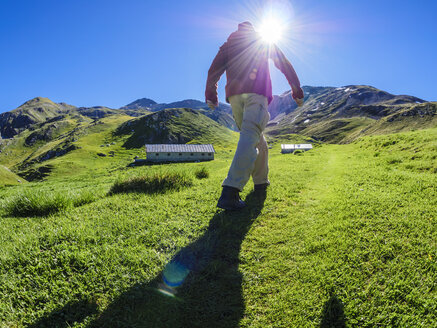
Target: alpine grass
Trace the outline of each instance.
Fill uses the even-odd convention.
[[[154,174],[137,177],[132,177],[125,180],[115,182],[109,191],[109,195],[120,193],[147,193],[151,194],[156,193],[164,193],[170,190],[180,190],[180,189],[192,186],[192,179],[183,173],[175,172],[169,172],[161,173],[159,172]]]
[[[107,159],[99,158],[92,162],[95,169],[82,171],[84,175],[59,177],[61,166],[54,168],[55,175],[42,182],[32,182],[0,189],[0,327],[245,327],[436,327],[437,235],[436,225],[437,209],[437,129],[367,137],[345,145],[322,145],[300,155],[280,154],[280,138],[269,153],[270,183],[265,200],[255,195],[251,181],[240,194],[249,206],[239,212],[217,211],[216,203],[220,193],[220,185],[232,161],[232,152],[222,150],[213,161],[202,163],[179,163],[129,168],[127,159],[114,157],[114,167],[108,171],[104,165]],[[173,297],[166,296],[158,291],[167,264],[174,260],[188,263],[190,272]],[[204,166],[209,171],[209,179],[195,179],[195,171]],[[4,206],[14,203],[19,210],[4,211]],[[45,218],[32,217],[37,211],[51,214]],[[13,215],[24,211],[27,217],[16,219]],[[92,204],[77,206],[93,199],[97,198]],[[111,197],[101,197],[118,189]]]
[[[80,206],[93,202],[97,199],[96,195],[90,192],[75,193],[71,192],[54,192],[29,190],[17,195],[8,201],[7,200],[4,206],[4,211],[11,216],[18,217],[45,216],[69,209],[68,208]]]
[[[195,177],[198,179],[204,179],[209,177],[209,171],[205,168],[207,167],[203,167],[199,169],[195,172]]]

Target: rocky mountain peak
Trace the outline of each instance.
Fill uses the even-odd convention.
[[[36,97],[27,101],[22,105],[19,107],[32,106],[36,106],[44,104],[48,104],[55,105],[55,103],[48,98],[42,97]]]
[[[148,109],[157,104],[154,100],[147,98],[142,98],[134,101],[125,106],[124,106],[119,109]]]

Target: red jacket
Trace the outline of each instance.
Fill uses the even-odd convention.
[[[293,67],[282,52],[277,46],[265,44],[251,26],[240,24],[237,31],[232,33],[227,40],[220,48],[209,69],[205,94],[206,100],[214,103],[218,103],[217,90],[217,84],[222,74],[226,71],[227,83],[225,88],[226,92],[226,102],[230,96],[245,93],[254,93],[266,96],[270,104],[272,98],[272,87],[269,69],[268,58],[272,59],[275,65],[286,77],[292,89],[292,95],[294,99],[300,99],[304,97],[298,77]]]

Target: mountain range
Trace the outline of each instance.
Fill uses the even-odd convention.
[[[305,135],[321,141],[339,143],[350,142],[360,136],[372,134],[389,133],[430,127],[436,124],[437,103],[423,100],[416,97],[404,95],[394,95],[370,86],[354,85],[340,87],[313,87],[307,86],[303,87],[305,95],[304,105],[299,108],[291,97],[291,91],[275,97],[269,107],[271,118],[266,133],[272,135],[278,135],[290,133]]]
[[[351,85],[343,87],[318,87],[304,86],[305,100],[303,107],[298,108],[291,96],[291,90],[275,97],[269,107],[271,119],[267,133],[274,135],[285,133],[297,133],[306,135],[326,141],[342,141],[337,138],[332,138],[321,130],[341,128],[348,130],[367,127],[366,121],[371,125],[376,122],[383,124],[386,120],[400,121],[399,116],[419,117],[422,123],[429,124],[435,110],[435,102],[428,102],[413,96],[401,95],[394,95],[370,86]],[[169,108],[188,108],[197,110],[222,125],[233,130],[237,130],[233,119],[231,109],[228,104],[220,103],[219,108],[213,111],[208,108],[204,102],[198,100],[190,99],[168,103],[158,103],[148,98],[141,98],[118,109],[114,109],[103,106],[85,107],[78,107],[63,103],[55,103],[46,98],[38,97],[28,101],[16,109],[5,113],[0,114],[0,136],[4,138],[11,138],[34,125],[50,121],[55,121],[72,114],[88,117],[92,119],[100,119],[109,115],[123,114],[133,117],[137,117]],[[356,118],[360,118],[360,124],[356,124]],[[412,122],[408,122],[404,127],[408,128]],[[374,132],[373,128],[367,132]]]
[[[230,106],[221,102],[217,110],[211,111],[205,103],[197,100],[189,99],[167,104],[163,103],[159,104],[150,99],[145,98],[139,99],[119,109],[114,109],[103,106],[83,107],[78,107],[62,103],[55,103],[47,98],[37,97],[26,102],[14,110],[0,114],[0,136],[4,138],[11,138],[34,125],[50,121],[60,120],[68,115],[76,115],[85,116],[94,119],[99,119],[111,115],[121,114],[136,117],[169,108],[189,108],[199,110],[205,115],[225,126],[235,131],[236,126],[231,115]]]
[[[68,163],[79,169],[90,169],[100,161],[102,156],[113,157],[115,153],[123,154],[131,149],[141,149],[145,143],[177,143],[198,142],[213,143],[219,147],[234,144],[238,137],[230,106],[221,103],[218,109],[214,110],[209,109],[204,102],[190,99],[164,104],[159,104],[149,98],[141,98],[118,109],[114,109],[102,106],[86,107],[78,107],[64,103],[56,103],[46,98],[38,97],[28,101],[16,109],[0,114],[0,156],[0,163],[22,178],[29,180],[41,179],[50,174],[53,167],[52,162],[65,158]],[[412,96],[394,95],[370,86],[352,85],[341,87],[304,87],[305,101],[303,107],[297,107],[291,96],[291,90],[275,97],[269,106],[271,119],[265,132],[268,138],[279,138],[295,134],[316,142],[345,143],[351,142],[361,136],[387,133],[432,127],[437,126],[437,103],[423,100]],[[110,144],[118,144],[111,147],[111,153],[101,151]],[[89,161],[89,166],[84,165],[84,157]]]

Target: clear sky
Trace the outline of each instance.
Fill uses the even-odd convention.
[[[324,86],[341,86],[351,84],[367,84],[397,94],[410,94],[429,100],[437,100],[437,18],[437,0],[402,1],[388,0],[289,0],[266,1],[252,0],[176,0],[161,1],[141,0],[0,0],[0,112],[12,110],[33,97],[41,96],[78,106],[102,105],[117,108],[142,97],[150,98],[158,102],[170,102],[190,98],[203,100],[207,70],[219,47],[240,22],[250,20],[257,26],[268,9],[274,8],[279,20],[286,26],[286,34],[279,44],[296,69],[303,85]],[[274,93],[279,94],[289,89],[285,79],[276,69],[271,69]],[[219,82],[219,99],[224,102],[224,76]]]

